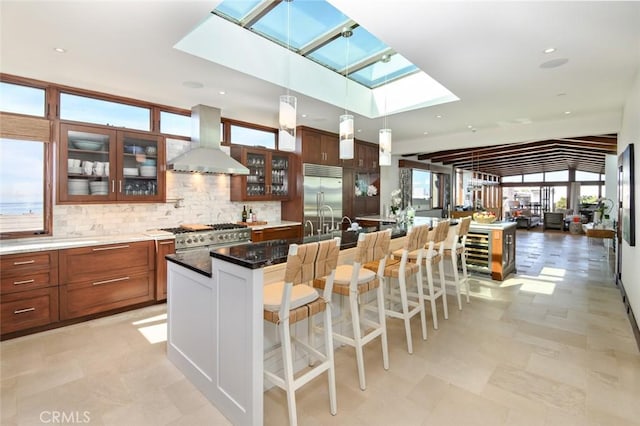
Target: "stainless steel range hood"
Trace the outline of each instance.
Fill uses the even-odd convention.
[[[250,170],[221,150],[220,143],[220,124],[221,114],[220,109],[202,105],[197,105],[192,108],[191,116],[192,128],[192,149],[169,161],[166,168],[175,172],[191,172],[211,174],[231,174],[248,175]]]

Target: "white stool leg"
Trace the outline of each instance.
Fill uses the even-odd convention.
[[[444,318],[448,320],[448,311],[446,291],[446,282],[444,272],[444,261],[442,257],[441,258],[439,264],[439,270],[442,292],[443,308],[444,314]]]
[[[466,253],[466,248],[462,251],[461,255],[461,259],[463,274],[463,279],[465,283],[466,293],[466,302],[470,304],[470,287],[468,274],[467,270]]]
[[[426,313],[424,293],[423,292],[422,271],[422,267],[423,266],[419,265],[419,270],[416,276],[416,281],[418,298],[421,320],[422,332],[423,340],[427,339]]]
[[[381,340],[383,360],[383,366],[385,370],[389,370],[388,347],[387,337],[386,320],[386,315],[384,307],[384,281],[381,281],[376,291],[377,295],[377,299],[379,318],[379,322],[381,329]]]
[[[435,294],[432,271],[432,266],[431,262],[427,261],[426,267],[427,273],[427,277],[429,296],[431,307],[432,313],[433,325],[434,329],[438,329],[438,324],[437,311],[435,299]]]
[[[458,270],[457,259],[457,254],[455,250],[451,250],[451,257],[453,272],[455,288],[459,310],[462,310],[461,296],[460,291],[460,283]]]
[[[288,408],[290,425],[293,426],[297,425],[297,414],[295,396],[294,379],[290,331],[288,318],[280,323],[282,346],[283,365],[284,369],[283,372],[288,404]]]
[[[406,277],[400,276],[398,280],[399,282],[401,303],[402,307],[403,317],[405,327],[405,331],[407,342],[407,349],[409,354],[413,353],[411,330],[409,315],[408,299],[406,287]]]
[[[327,303],[324,316],[324,321],[325,323],[323,328],[324,332],[325,348],[326,355],[329,363],[328,376],[328,380],[330,404],[330,411],[332,415],[336,415],[337,411],[337,405],[336,388],[335,375],[334,354],[333,341],[331,304]]]
[[[358,297],[357,293],[350,292],[349,297],[350,306],[353,330],[356,356],[357,368],[358,368],[359,382],[361,390],[366,390],[366,383],[364,369],[363,342],[362,344],[360,325],[359,308],[357,298]]]

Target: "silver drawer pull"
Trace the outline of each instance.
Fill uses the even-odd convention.
[[[14,262],[13,264],[16,265],[20,265],[31,264],[35,263],[35,260],[31,259],[33,260],[23,261]]]
[[[35,282],[35,279],[29,279],[31,280],[16,281],[12,284],[17,285],[22,285],[31,283]]]
[[[106,247],[94,248],[91,250],[95,251],[99,251],[111,250],[127,248],[131,247],[128,245],[123,245],[121,246]]]
[[[127,276],[128,277],[124,277],[107,280],[95,282],[92,283],[93,286],[102,285],[110,283],[128,280],[131,278]]]
[[[161,242],[158,244],[163,245],[167,245],[175,243],[172,241],[167,241],[165,242]]]
[[[33,307],[29,308],[28,308],[16,310],[15,309],[14,314],[20,314],[35,311],[35,308]]]

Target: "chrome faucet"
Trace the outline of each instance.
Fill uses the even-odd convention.
[[[313,231],[314,231],[313,227],[313,223],[309,220],[306,220],[305,223],[304,227],[306,230],[306,225],[309,224],[311,229],[310,237],[311,236],[313,236]]]
[[[334,212],[331,206],[325,204],[320,206],[320,214],[321,212],[320,218],[321,222],[320,224],[320,228],[324,230],[325,226],[324,222],[325,218],[324,214],[322,214],[323,209],[327,209],[330,211],[331,217],[331,227],[330,231],[334,230],[335,228],[335,223]]]
[[[341,221],[341,225],[343,223],[345,219],[349,222],[350,226],[352,225],[352,221],[348,216],[344,216]]]

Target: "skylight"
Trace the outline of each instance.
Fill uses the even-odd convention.
[[[372,118],[459,100],[454,94],[366,29],[324,0],[222,0],[209,16],[174,46],[179,50],[299,93],[366,117]],[[353,32],[352,36],[347,41],[341,34],[345,28]],[[382,57],[390,57],[389,62],[383,62]]]

